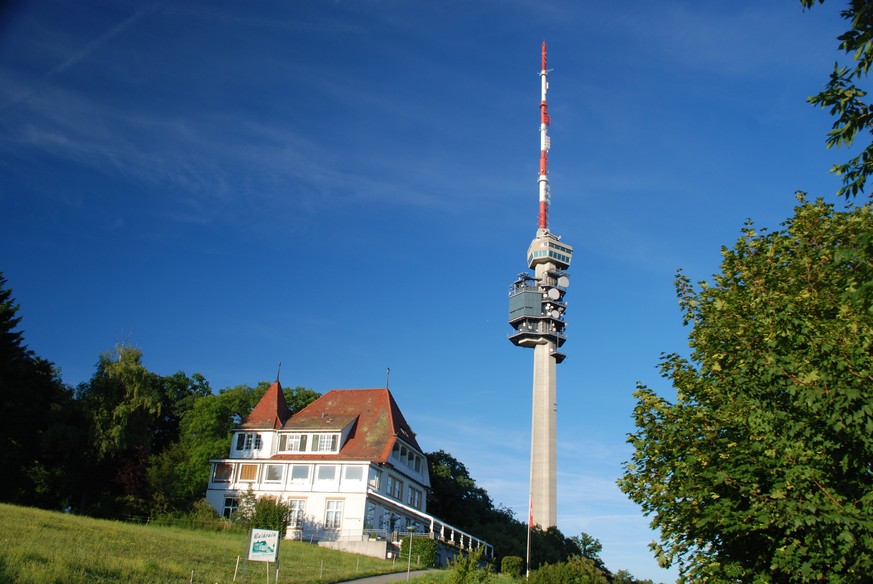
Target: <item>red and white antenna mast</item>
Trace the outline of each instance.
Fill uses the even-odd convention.
[[[541,108],[540,139],[541,147],[538,182],[539,188],[539,208],[538,225],[539,229],[548,229],[548,216],[550,201],[550,192],[548,176],[548,166],[547,153],[550,148],[550,139],[548,133],[550,121],[547,104],[548,75],[549,71],[546,67],[546,41],[542,42],[542,67],[540,72],[541,80]]]

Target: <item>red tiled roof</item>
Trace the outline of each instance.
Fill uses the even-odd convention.
[[[270,387],[252,411],[238,427],[242,429],[280,429],[290,417],[291,413],[286,401],[280,384],[277,379]]]
[[[351,460],[367,460],[387,463],[397,438],[421,451],[413,433],[388,389],[337,389],[330,391],[287,420],[283,427],[287,429],[296,428],[303,429],[320,428],[340,430],[357,420],[353,425],[348,439],[337,454],[315,454],[299,453],[274,455],[272,459]]]

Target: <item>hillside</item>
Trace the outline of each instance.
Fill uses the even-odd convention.
[[[244,556],[247,546],[247,534],[236,531],[218,532],[108,521],[0,503],[0,581],[33,584],[56,583],[60,584],[124,582],[128,584],[147,583],[199,583],[232,582],[238,556]],[[281,545],[279,582],[309,583],[330,582],[393,571],[391,561],[327,550],[307,543],[285,541]],[[236,582],[265,582],[267,567],[262,563],[247,562],[241,557]]]

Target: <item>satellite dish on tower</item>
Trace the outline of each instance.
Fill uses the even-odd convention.
[[[549,298],[553,300],[559,300],[561,295],[560,291],[556,288],[550,288],[547,293]]]
[[[569,286],[569,278],[565,275],[563,275],[559,277],[557,281],[558,285],[565,288]]]

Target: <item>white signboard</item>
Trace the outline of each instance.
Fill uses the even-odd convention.
[[[274,530],[252,529],[248,558],[251,561],[258,561],[275,562],[278,550],[279,536],[279,531]]]

